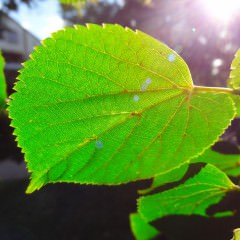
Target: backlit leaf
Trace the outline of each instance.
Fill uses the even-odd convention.
[[[232,94],[231,97],[235,104],[237,114],[236,117],[240,117],[240,95]]]
[[[7,98],[6,91],[6,86],[4,72],[4,61],[3,57],[1,53],[1,50],[0,52],[0,110],[5,106],[6,96]]]
[[[136,240],[147,240],[151,239],[155,237],[159,234],[159,231],[152,226],[148,223],[147,224],[144,220],[139,214],[135,213],[130,215],[130,219],[131,229],[133,233]]]
[[[240,89],[240,48],[236,53],[231,65],[231,69],[230,76],[228,82],[229,87],[232,87],[234,89]]]
[[[240,80],[240,48],[236,53],[231,65],[231,70],[230,75],[228,81],[228,86],[234,89],[236,89],[235,90],[237,94],[235,95],[231,95],[232,98],[235,103],[237,111],[237,116],[240,116]]]
[[[238,229],[234,229],[233,234],[234,232],[232,240],[240,240],[240,228],[236,228]]]
[[[235,114],[232,100],[224,93],[203,92],[195,91],[189,70],[182,58],[166,46],[153,38],[139,31],[135,31],[116,25],[87,25],[87,27],[77,26],[57,32],[51,38],[44,41],[42,46],[38,47],[25,64],[15,88],[17,92],[12,97],[9,110],[19,145],[22,147],[29,170],[32,174],[32,180],[27,192],[31,192],[48,183],[61,182],[70,182],[100,184],[118,184],[141,179],[146,179],[171,170],[181,165],[202,152],[211,145],[223,132]]]
[[[191,163],[198,162],[203,162],[212,164],[219,168],[220,170],[224,171],[227,175],[236,177],[240,176],[240,155],[238,154],[225,154],[219,153],[210,149],[207,149],[202,155],[195,159],[192,159]]]
[[[184,164],[172,170],[154,177],[153,181],[150,187],[150,188],[137,191],[141,194],[146,194],[152,191],[157,188],[162,186],[168,183],[176,182],[177,181],[181,180],[184,175],[187,171],[189,164]]]
[[[138,210],[140,214],[146,221],[146,222],[150,222],[168,215],[191,215],[195,214],[198,215],[207,216],[206,210],[210,206],[219,202],[227,192],[235,190],[239,191],[239,187],[235,185],[228,179],[227,175],[218,169],[214,165],[207,164],[201,171],[192,178],[191,178],[184,183],[175,188],[159,193],[153,195],[140,198],[138,202]]]

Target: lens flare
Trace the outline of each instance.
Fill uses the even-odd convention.
[[[231,0],[233,1],[227,0],[200,0],[201,3],[210,16],[221,22],[228,23],[240,10],[240,1],[238,0]]]

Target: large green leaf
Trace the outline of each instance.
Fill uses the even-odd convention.
[[[138,214],[136,213],[130,215],[130,220],[131,228],[136,240],[148,240],[153,238],[159,235],[159,231],[152,226],[148,223],[146,223],[142,217]]]
[[[6,96],[7,98],[6,89],[5,77],[4,72],[4,59],[0,50],[0,110],[5,106]]]
[[[240,176],[240,155],[238,154],[224,154],[216,152],[210,149],[207,149],[202,155],[195,159],[192,159],[191,163],[198,162],[203,162],[212,164],[219,168],[220,170],[224,171],[227,175],[236,177]]]
[[[189,70],[183,59],[165,45],[151,37],[139,31],[135,31],[116,25],[87,25],[87,27],[77,26],[57,32],[51,38],[44,41],[42,46],[38,47],[25,64],[15,88],[17,93],[13,95],[9,110],[17,139],[25,154],[29,170],[32,174],[32,180],[27,192],[31,192],[47,183],[60,182],[73,182],[99,184],[118,184],[141,179],[146,179],[171,170],[178,167],[209,147],[213,143],[229,124],[235,113],[232,101],[227,94],[197,91],[193,85]]]
[[[208,164],[196,175],[177,187],[166,191],[149,196],[141,197],[138,202],[138,210],[140,214],[145,220],[146,222],[150,222],[168,215],[190,215],[195,214],[205,216],[207,216],[206,210],[210,206],[217,203],[222,199],[226,192],[235,190],[239,191],[239,187],[235,185],[228,179],[227,175],[212,165]]]

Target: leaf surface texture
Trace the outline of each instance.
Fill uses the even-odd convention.
[[[152,226],[148,223],[147,224],[144,220],[139,214],[135,213],[130,215],[130,222],[132,231],[136,240],[148,240],[153,238],[159,235],[159,231]]]
[[[198,162],[203,162],[212,164],[217,167],[221,170],[225,172],[227,175],[235,177],[239,177],[240,175],[240,155],[238,154],[224,154],[208,149],[201,155],[197,158],[196,159],[192,159],[191,163]]]
[[[229,87],[232,87],[234,89],[240,89],[240,49],[238,49],[238,51],[236,53],[231,65],[231,70],[229,79],[228,83]]]
[[[116,25],[106,25],[100,26],[91,24],[86,26],[77,26],[59,31],[43,42],[43,46],[37,47],[30,60],[25,63],[15,88],[17,92],[12,97],[9,109],[18,142],[23,150],[29,171],[33,174],[28,193],[38,189],[44,184],[58,182],[69,182],[99,184],[118,184],[153,177],[158,174],[167,172],[181,165],[202,152],[212,144],[229,124],[235,113],[232,100],[224,93],[201,92],[193,93],[194,88],[189,70],[183,59],[168,47],[151,37],[139,31],[135,31]]]
[[[207,216],[206,210],[210,206],[219,202],[227,192],[235,190],[239,190],[239,187],[234,185],[228,178],[226,174],[218,169],[214,165],[207,164],[201,171],[192,178],[191,178],[184,183],[175,188],[159,193],[153,195],[140,198],[138,202],[138,211],[143,218],[144,218],[146,222],[151,222],[159,218],[169,215],[191,215],[195,214],[198,215]]]

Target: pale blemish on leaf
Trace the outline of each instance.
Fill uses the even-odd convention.
[[[133,101],[137,101],[135,102],[139,101],[139,96],[138,95],[134,95],[133,99],[135,100]]]
[[[169,54],[168,57],[168,61],[171,62],[175,61],[176,57],[175,54]]]
[[[147,85],[151,84],[151,79],[149,78],[146,79],[146,84],[149,84]]]
[[[102,141],[98,140],[96,140],[96,148],[100,149],[104,147],[102,146],[104,146]]]

